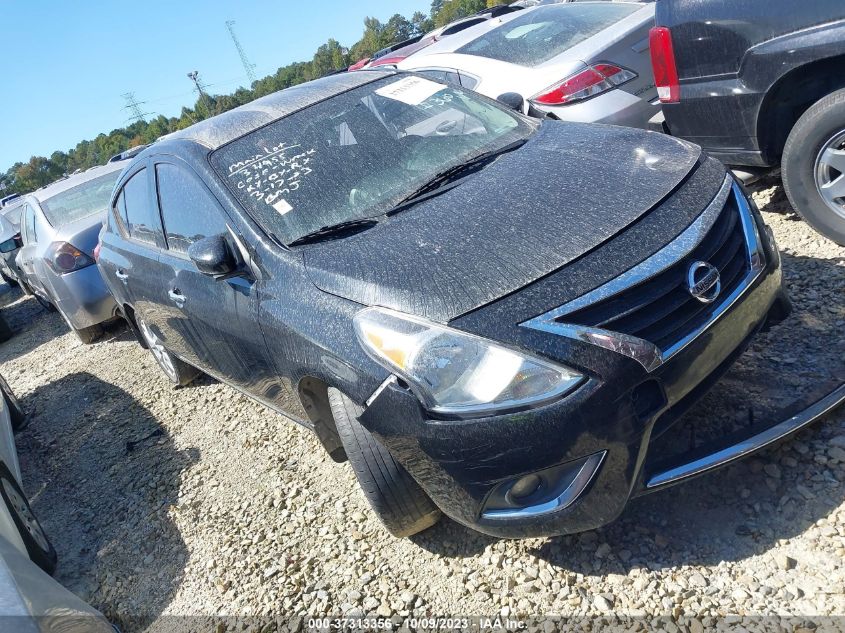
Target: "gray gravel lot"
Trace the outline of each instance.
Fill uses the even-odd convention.
[[[227,387],[205,378],[189,388],[173,389],[161,378],[153,359],[119,326],[93,347],[80,344],[57,315],[44,312],[34,300],[8,290],[0,299],[4,314],[19,333],[0,347],[0,370],[32,415],[29,427],[17,436],[25,487],[60,556],[57,579],[130,630],[173,630],[176,620],[160,619],[162,615],[432,614],[683,615],[697,619],[688,629],[697,632],[721,615],[775,614],[811,617],[845,613],[845,410],[840,410],[781,446],[694,482],[634,501],[618,521],[602,530],[562,538],[507,541],[480,535],[448,520],[410,540],[393,540],[370,513],[347,464],[333,464],[311,434]],[[776,179],[757,186],[755,197],[776,234],[796,312],[783,324],[760,336],[729,376],[690,414],[703,423],[746,416],[749,407],[763,412],[830,379],[845,379],[845,250],[822,238],[794,216]]]

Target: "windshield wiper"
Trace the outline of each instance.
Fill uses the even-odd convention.
[[[378,220],[371,218],[349,220],[337,224],[324,226],[318,229],[308,233],[288,243],[288,246],[293,246],[311,243],[339,237],[366,229],[378,224]]]
[[[502,147],[477,155],[465,162],[446,169],[438,173],[431,179],[405,197],[390,210],[386,215],[391,215],[403,209],[410,203],[418,200],[427,194],[438,189],[447,183],[481,169],[494,158],[519,148],[526,143],[528,139],[521,139]]]

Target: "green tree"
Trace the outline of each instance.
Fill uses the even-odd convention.
[[[344,68],[349,65],[346,52],[337,40],[331,38],[328,42],[320,46],[315,54],[311,63],[310,74],[312,78],[318,78],[324,76],[330,72]]]
[[[394,14],[389,20],[385,26],[384,37],[386,41],[385,46],[386,46],[409,39],[414,32],[414,28],[410,20],[399,14]]]
[[[434,22],[430,16],[418,11],[413,14],[411,21],[413,35],[422,35],[434,29]]]
[[[34,156],[26,163],[17,168],[15,172],[15,184],[18,192],[29,192],[44,186],[61,177],[64,174],[59,165],[55,165],[49,158]]]
[[[445,0],[434,18],[436,27],[442,27],[449,23],[477,12],[487,7],[487,0]]]
[[[364,22],[365,26],[364,32],[360,41],[353,46],[351,50],[352,56],[355,60],[368,57],[388,44],[389,37],[386,33],[386,28],[378,19],[371,17],[367,17]]]

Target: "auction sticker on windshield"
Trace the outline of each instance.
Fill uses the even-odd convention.
[[[406,77],[376,90],[375,93],[383,97],[404,103],[410,105],[418,105],[428,99],[436,93],[447,88],[446,85],[435,82],[419,77]]]

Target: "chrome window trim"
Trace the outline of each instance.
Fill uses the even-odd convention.
[[[761,275],[765,267],[765,259],[762,253],[759,233],[746,198],[731,176],[727,175],[717,195],[693,223],[668,245],[616,278],[581,296],[548,312],[523,322],[520,326],[578,340],[622,354],[640,363],[646,371],[651,372],[682,350],[719,320]],[[746,244],[749,273],[732,292],[715,305],[711,319],[665,350],[644,339],[605,329],[557,322],[560,318],[624,291],[661,273],[691,253],[700,244],[726,205],[731,194],[735,197]]]

